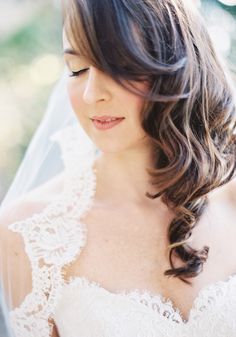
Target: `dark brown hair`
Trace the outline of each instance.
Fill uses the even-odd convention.
[[[145,194],[150,198],[161,197],[163,202],[174,211],[175,216],[169,225],[168,232],[170,269],[165,271],[165,275],[171,275],[179,278],[186,283],[191,284],[186,278],[196,277],[201,271],[208,255],[209,247],[205,246],[200,250],[193,249],[187,242],[207,205],[209,192],[231,180],[236,170],[236,137],[234,133],[236,125],[236,111],[234,98],[227,74],[214,49],[203,19],[196,9],[189,6],[190,1],[178,0],[68,0],[64,6],[64,26],[66,34],[73,48],[89,59],[91,63],[111,76],[119,83],[125,86],[130,82],[147,80],[150,85],[149,94],[138,93],[133,86],[132,90],[146,99],[148,103],[142,114],[142,127],[153,141],[155,152],[155,166],[148,171],[158,192],[156,195]],[[174,252],[183,262],[183,266],[175,269],[172,260]]]

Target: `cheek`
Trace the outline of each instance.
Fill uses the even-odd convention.
[[[131,93],[126,93],[123,97],[121,101],[124,102],[123,105],[126,112],[127,116],[133,124],[137,125],[135,126],[139,125],[139,129],[141,129],[141,125],[143,116],[143,111],[146,105],[146,100],[141,97]]]
[[[123,92],[123,96],[122,101],[125,102],[129,102],[128,106],[125,106],[131,111],[136,111],[136,115],[140,118],[140,115],[142,111],[147,103],[147,101],[142,97],[137,94],[135,94],[124,89]],[[145,94],[148,92],[149,88],[147,83],[146,82],[142,82],[140,83],[135,83],[134,88],[135,88]]]
[[[82,91],[78,84],[73,83],[72,84],[70,80],[67,86],[67,90],[70,103],[74,113],[78,121],[82,127],[86,132],[88,132],[89,124],[89,120],[87,115],[86,106],[82,98]]]
[[[70,102],[73,109],[76,114],[78,114],[77,113],[83,105],[82,95],[82,91],[80,87],[74,83],[73,84],[73,79],[71,80],[69,80],[67,86],[67,90]]]

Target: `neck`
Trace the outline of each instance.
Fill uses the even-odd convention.
[[[146,169],[154,167],[153,150],[149,147],[147,151],[147,147],[140,149],[129,149],[122,152],[110,153],[106,153],[102,152],[96,161],[95,167],[97,170],[97,189],[96,193],[98,198],[101,200],[110,200],[120,202],[129,202],[134,204],[149,203],[153,201],[145,196],[146,192],[155,193],[154,187],[150,183],[151,178]]]

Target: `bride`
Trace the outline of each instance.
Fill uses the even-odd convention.
[[[2,205],[0,221],[0,274],[15,337],[76,337],[143,337],[236,336],[236,249],[235,202],[229,196],[235,188],[236,148],[235,124],[236,108],[232,84],[226,68],[215,51],[203,21],[196,9],[183,0],[70,0],[63,4],[63,45],[67,76],[63,75],[52,96],[47,113],[29,148],[13,184]]]

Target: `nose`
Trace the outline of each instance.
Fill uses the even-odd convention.
[[[91,66],[89,70],[88,71],[88,76],[86,80],[83,96],[83,98],[84,102],[88,104],[92,104],[96,103],[100,101],[105,101],[109,100],[111,96],[106,85],[105,80],[104,73],[98,69],[92,66]]]

